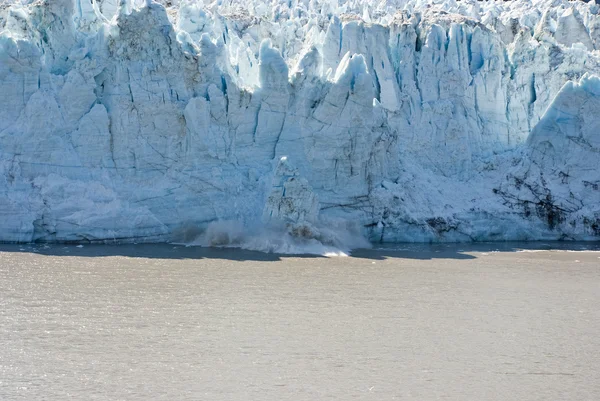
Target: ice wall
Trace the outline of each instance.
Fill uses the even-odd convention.
[[[584,76],[579,82],[568,82],[561,90],[529,137],[524,156],[516,168],[512,169],[501,186],[496,192],[502,196],[507,206],[521,213],[524,219],[539,218],[551,229],[559,229],[567,239],[570,233],[584,232],[594,236],[600,236],[600,120],[598,116],[600,112],[600,78]]]
[[[595,77],[577,81],[585,74],[600,74],[600,22],[598,5],[560,1],[483,2],[375,1],[168,2],[53,0],[0,3],[0,241],[170,240],[191,227],[200,231],[216,221],[236,221],[247,226],[271,224],[298,225],[288,216],[300,216],[314,228],[324,221],[356,224],[374,241],[453,241],[556,238],[592,239],[598,237],[598,192],[597,113],[587,109],[597,98]],[[284,155],[301,178],[280,183],[298,193],[288,197],[273,187]],[[558,156],[550,167],[533,156],[548,142]],[[571,153],[572,141],[561,137],[583,137],[590,147]],[[570,191],[577,200],[575,207],[565,207]],[[533,205],[542,194],[552,207]],[[561,211],[556,219],[548,217],[549,209]],[[524,191],[522,182],[541,190]],[[567,168],[568,180],[555,176]]]

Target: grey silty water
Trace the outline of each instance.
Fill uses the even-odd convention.
[[[360,251],[349,257],[288,257],[235,250],[211,250],[163,245],[125,246],[0,246],[0,400],[335,400],[600,400],[600,253],[556,251],[517,252],[515,247],[498,251],[491,247],[465,249],[461,245]]]

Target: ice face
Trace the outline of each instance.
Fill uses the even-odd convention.
[[[598,80],[593,74],[600,74],[600,21],[598,5],[579,2],[537,0],[518,2],[443,1],[291,1],[243,2],[102,0],[0,1],[0,241],[171,240],[189,226],[200,232],[224,220],[245,228],[276,226],[287,234],[339,244],[340,232],[362,234],[374,241],[447,241],[549,239],[597,239],[600,235]]]
[[[578,82],[568,82],[560,91],[540,121],[534,128],[528,140],[524,156],[516,168],[511,170],[497,193],[502,196],[508,206],[521,212],[526,219],[533,220],[542,219],[550,229],[562,232],[562,236],[568,237],[582,234],[591,237],[598,236],[600,232],[599,218],[600,214],[600,121],[597,117],[600,112],[600,78],[585,76]]]

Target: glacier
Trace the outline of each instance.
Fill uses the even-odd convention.
[[[363,237],[372,242],[443,242],[517,240],[600,240],[600,6],[591,3],[556,0],[491,1],[417,0],[271,0],[258,2],[191,0],[153,2],[149,0],[0,0],[0,242],[174,241],[213,245],[230,245],[270,251],[298,252],[285,239],[308,245],[317,253],[366,245]],[[251,238],[267,238],[261,245]]]

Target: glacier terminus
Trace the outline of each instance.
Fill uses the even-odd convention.
[[[600,5],[562,0],[485,1],[424,0],[217,0],[145,1],[133,0],[4,0],[0,2],[0,242],[173,241],[214,245],[231,245],[278,252],[298,252],[304,244],[316,252],[365,246],[367,242],[444,242],[518,240],[600,240]]]

